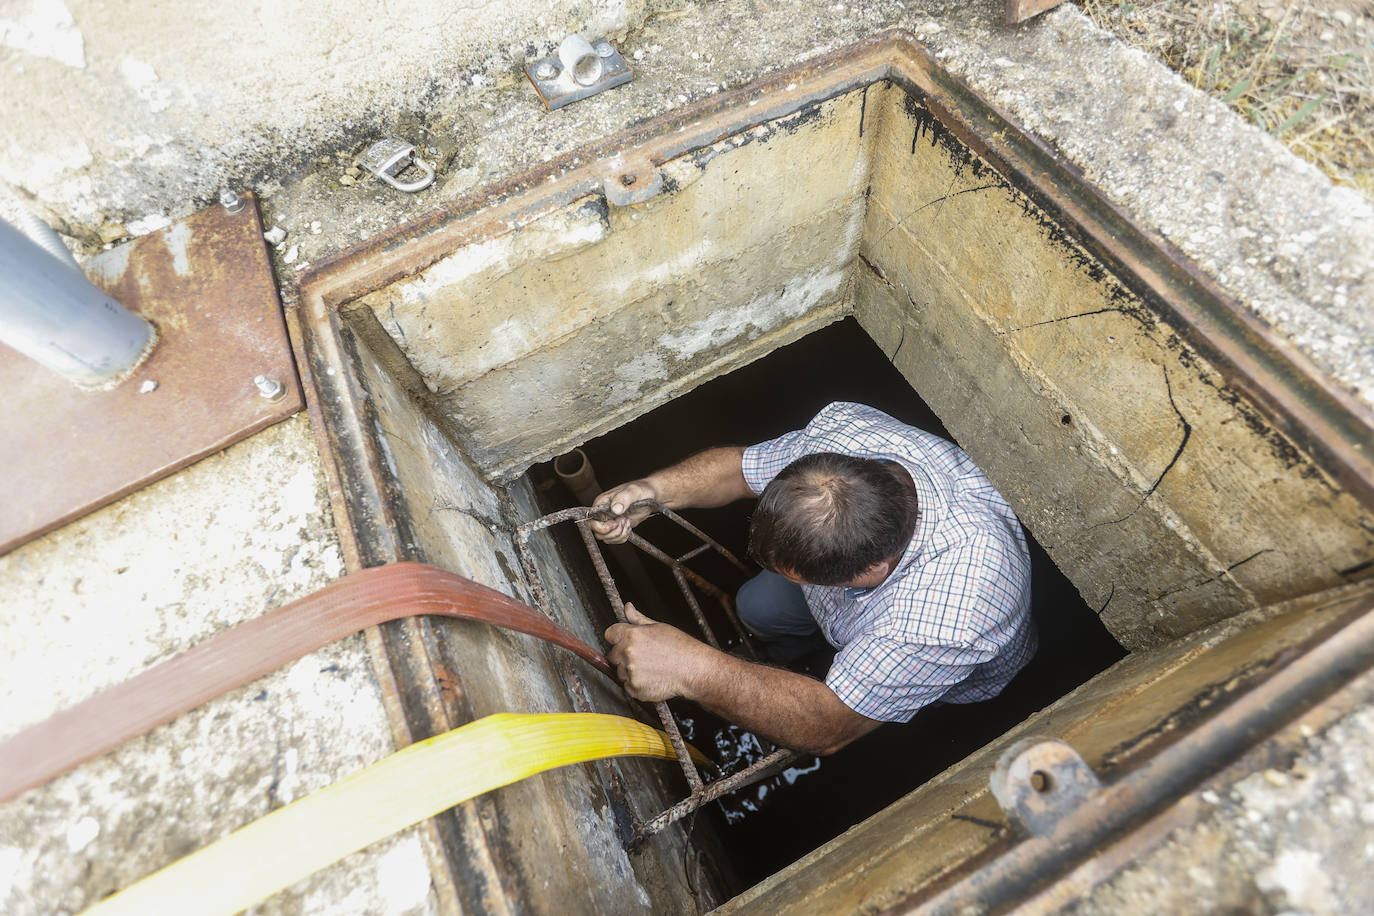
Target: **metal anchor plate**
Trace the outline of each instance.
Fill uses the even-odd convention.
[[[525,63],[525,72],[548,110],[553,110],[630,81],[634,75],[623,56],[604,37],[590,42],[578,35],[570,35],[562,42],[556,54]]]

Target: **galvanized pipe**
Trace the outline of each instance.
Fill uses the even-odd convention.
[[[47,368],[61,374],[81,388],[96,389],[112,387],[124,379],[150,353],[157,339],[152,324],[132,313],[87,280],[82,272],[58,258],[16,228],[0,219],[0,340]]]

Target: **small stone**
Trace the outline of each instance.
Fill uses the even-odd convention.
[[[130,233],[124,225],[108,221],[101,224],[97,230],[102,242],[111,243],[127,237]]]
[[[349,168],[346,172],[347,175],[356,179],[361,177],[363,173],[361,168],[355,164]]]
[[[1214,791],[1207,790],[1200,793],[1200,798],[1206,803],[1214,806],[1220,803],[1221,799]]]
[[[285,254],[283,258],[284,263],[289,264],[293,263],[298,257],[298,245],[292,245]]]
[[[349,174],[344,174],[339,180],[341,185],[346,186],[351,186],[355,184],[357,180],[355,177]]]
[[[69,851],[74,854],[80,852],[96,839],[100,832],[100,825],[93,817],[85,816],[80,819],[67,830],[66,839]]]
[[[139,393],[144,394],[149,393],[157,389],[159,384],[157,381],[149,379],[142,382],[139,388]]]
[[[642,49],[636,49],[633,54],[633,59],[637,61],[641,61],[644,59],[645,53]]]
[[[1285,775],[1274,769],[1271,768],[1264,771],[1264,779],[1271,785],[1278,787],[1282,787],[1287,785],[1288,781]]]
[[[310,227],[312,234],[320,234],[322,231],[322,223],[319,221],[315,221],[311,223]]]
[[[283,243],[289,233],[278,225],[274,225],[264,233],[264,237],[268,242],[274,246],[278,246]]]

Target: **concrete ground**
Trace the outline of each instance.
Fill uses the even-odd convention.
[[[4,190],[57,224],[85,251],[159,227],[209,203],[224,184],[264,193],[264,219],[289,231],[274,253],[283,285],[309,265],[379,231],[595,139],[889,27],[911,29],[949,69],[1056,148],[1117,205],[1179,248],[1367,411],[1374,403],[1374,209],[1142,53],[1126,48],[1067,5],[1018,29],[1000,25],[995,2],[736,0],[451,5],[415,0],[382,11],[326,0],[285,11],[218,3],[174,10],[155,4],[128,9],[82,0],[18,0],[0,6],[1,118],[9,125],[0,170]],[[321,586],[345,571],[308,419],[302,415],[0,558],[0,734],[5,735],[224,628]],[[359,638],[332,646],[0,808],[0,909],[14,913],[69,913],[265,812],[381,757],[393,749],[376,682]],[[1286,816],[1314,790],[1264,777],[1206,823],[1216,838],[1241,850],[1237,867],[1285,891],[1291,909],[1336,913],[1343,902],[1326,874],[1365,846],[1308,843],[1317,815]],[[428,912],[437,908],[421,833],[406,832],[283,893],[258,912]],[[611,37],[637,70],[634,83],[554,113],[542,110],[519,66],[574,29]],[[1320,801],[1352,837],[1370,836],[1361,720],[1309,745],[1310,787],[1337,786]],[[347,172],[352,154],[388,131],[408,136],[442,165],[435,188],[409,198]],[[1097,912],[1158,912],[1145,891],[1114,884]],[[1185,868],[1180,858],[1159,865],[1172,874]]]

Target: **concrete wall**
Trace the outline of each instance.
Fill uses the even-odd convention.
[[[856,304],[859,320],[994,482],[1120,642],[1132,649],[1156,645],[1243,609],[1341,584],[1344,571],[1374,554],[1374,519],[1351,495],[1342,491],[1170,327],[1165,317],[1137,298],[1025,197],[898,90],[869,91],[869,105],[881,126],[876,147]]]
[[[465,908],[537,912],[634,913],[690,910],[716,903],[712,882],[685,871],[692,858],[685,835],[674,829],[657,837],[632,856],[624,847],[624,817],[646,820],[685,794],[675,761],[626,760],[556,770],[504,787],[453,809],[463,840],[455,851],[457,894]],[[513,526],[540,513],[526,479],[504,491],[489,485],[446,429],[447,423],[407,394],[415,381],[391,377],[382,358],[366,342],[394,349],[391,339],[374,326],[351,338],[355,374],[367,393],[368,414],[384,459],[385,488],[395,493],[404,557],[437,565],[532,604],[513,542]],[[584,696],[591,711],[634,716],[621,691],[593,667],[538,639],[475,622],[435,619],[414,622],[390,648],[394,666],[422,666],[415,679],[437,695],[426,705],[433,720],[424,724],[427,731],[451,728],[497,712],[537,713],[578,711],[573,694]],[[558,559],[546,533],[531,540],[556,620],[589,644],[600,645],[600,634]]]
[[[442,407],[469,434],[473,458],[487,472],[501,479],[627,421],[683,391],[756,358],[841,314],[848,291],[846,278],[860,239],[868,165],[866,147],[856,133],[862,98],[846,97],[739,134],[663,165],[665,192],[636,205],[612,206],[599,196],[574,202],[518,230],[463,246],[420,273],[350,303],[348,309],[369,307],[422,376]]]

